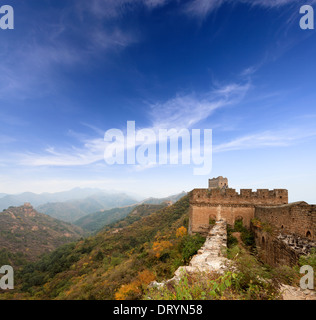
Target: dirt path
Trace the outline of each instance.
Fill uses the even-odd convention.
[[[239,232],[233,232],[232,235],[233,236],[238,240],[238,244],[241,248],[245,248],[244,244],[241,238],[241,233]]]
[[[283,300],[316,300],[316,294],[315,290],[303,290],[299,288],[286,285],[282,285],[281,290],[283,291],[282,298],[283,296]]]

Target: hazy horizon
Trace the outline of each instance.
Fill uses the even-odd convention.
[[[77,190],[75,189],[86,190],[94,190],[97,192],[103,192],[109,194],[125,194],[129,196],[133,197],[138,201],[142,201],[148,198],[162,198],[171,196],[179,194],[183,192],[189,192],[195,188],[207,188],[207,180],[204,186],[198,186],[191,189],[171,192],[160,192],[156,194],[142,194],[136,193],[128,190],[120,189],[122,190],[107,189],[103,189],[95,187],[76,187],[69,189],[62,189],[55,191],[41,191],[43,192],[30,191],[28,190],[16,193],[12,193],[0,192],[0,195],[5,194],[5,195],[14,196],[29,192],[38,195],[51,194],[62,193]],[[304,201],[310,204],[316,204],[316,198],[313,203],[314,198],[310,198],[302,194],[301,199],[300,196],[291,194],[291,188],[290,190],[285,187],[281,188],[282,187],[277,187],[273,188],[265,187],[265,184],[262,182],[260,182],[261,187],[257,187],[248,185],[243,186],[237,185],[233,186],[229,185],[229,187],[234,189],[238,192],[240,192],[240,189],[252,189],[254,192],[258,189],[270,189],[268,190],[277,189],[287,189],[289,192],[289,202]]]

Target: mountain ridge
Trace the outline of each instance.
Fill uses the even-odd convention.
[[[181,193],[162,198],[148,198],[138,203],[122,207],[114,208],[107,210],[98,211],[82,217],[72,223],[81,227],[85,230],[89,232],[94,232],[101,229],[108,224],[113,223],[119,220],[124,218],[130,214],[131,214],[133,210],[139,206],[147,204],[158,205],[165,203],[165,205],[169,204],[169,205],[174,203],[187,194],[185,192],[181,192]]]
[[[1,193],[2,197],[0,195],[0,210],[4,210],[10,206],[21,206],[27,202],[31,203],[35,207],[37,207],[44,204],[52,202],[62,202],[79,200],[85,198],[90,197],[97,194],[103,194],[109,196],[121,195],[125,195],[129,197],[134,199],[134,196],[129,195],[125,192],[115,192],[107,191],[95,188],[81,188],[77,187],[67,191],[52,193],[45,192],[39,194],[31,192],[25,192],[17,194],[7,194]],[[139,202],[139,200],[135,198],[135,202]]]
[[[11,264],[15,266],[22,264],[27,261],[34,261],[40,256],[45,253],[51,252],[61,245],[77,240],[85,234],[82,229],[78,227],[51,217],[42,213],[37,212],[29,203],[25,203],[23,206],[15,207],[12,206],[7,209],[0,212],[0,265],[7,264]]]
[[[124,193],[112,195],[101,192],[82,199],[65,201],[66,202],[61,202],[47,203],[36,207],[37,210],[56,218],[68,222],[73,222],[88,214],[94,213],[103,210],[108,210],[116,207],[120,207],[135,204],[138,202]]]

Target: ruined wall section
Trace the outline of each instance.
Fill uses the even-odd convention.
[[[263,222],[268,223],[272,225],[276,228],[283,234],[294,234],[298,236],[312,240],[316,240],[316,205],[310,205],[305,202],[297,202],[291,204],[275,207],[257,207],[255,211],[255,218]]]
[[[292,266],[296,265],[299,259],[300,253],[296,250],[280,239],[276,236],[265,231],[259,228],[253,227],[251,228],[254,233],[256,245],[260,259],[264,262],[272,266],[281,266],[283,265]]]
[[[252,230],[255,236],[256,245],[261,260],[273,266],[283,266],[281,265],[293,266],[297,264],[300,256],[309,254],[312,249],[316,247],[316,241],[311,240],[304,238],[302,238],[294,234],[290,235],[281,234],[273,233],[268,232],[258,227],[252,226]]]
[[[255,219],[258,221],[253,223],[251,227],[254,232],[256,244],[259,249],[260,255],[262,260],[267,263],[274,266],[281,265],[293,265],[297,264],[300,256],[310,253],[312,248],[316,247],[316,205],[309,205],[305,202],[297,202],[289,204],[275,207],[271,206],[261,207],[256,207],[255,212]]]

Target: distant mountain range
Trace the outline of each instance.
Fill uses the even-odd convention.
[[[16,195],[0,195],[0,210],[6,209],[12,206],[20,206],[27,202],[32,204],[38,211],[49,215],[55,218],[68,222],[72,222],[86,215],[100,210],[109,209],[116,207],[120,207],[137,203],[140,200],[123,193],[112,193],[103,191],[99,189],[87,188],[76,188],[69,191],[54,193],[46,193],[38,194],[27,192]]]
[[[170,202],[174,203],[176,202],[187,194],[185,191],[182,191],[181,193],[174,195],[169,196],[164,198],[153,198],[153,197],[145,199],[140,203],[151,204],[159,204],[165,202]]]
[[[12,206],[20,206],[27,202],[32,204],[38,212],[44,213],[57,219],[72,223],[88,215],[93,214],[93,216],[79,221],[78,225],[85,224],[89,221],[89,231],[96,230],[105,225],[125,217],[135,207],[126,207],[142,203],[147,204],[160,204],[166,201],[174,203],[186,194],[185,192],[167,197],[163,198],[149,198],[140,202],[136,196],[131,196],[125,193],[112,193],[93,188],[76,188],[69,191],[54,193],[46,193],[38,194],[27,192],[16,195],[12,195],[0,194],[0,210],[6,209]]]
[[[0,212],[0,265],[7,264],[11,264],[15,266],[21,265],[28,261],[33,261],[41,255],[52,251],[63,244],[79,239],[84,233],[81,228],[53,218],[38,212],[30,205],[27,204],[19,207],[11,207],[8,209]]]
[[[117,193],[113,192],[105,192],[99,189],[95,188],[74,188],[72,190],[54,193],[45,193],[37,194],[30,192],[26,192],[19,194],[9,195],[0,193],[0,210],[6,209],[10,206],[20,206],[27,202],[31,203],[35,207],[39,206],[46,203],[71,201],[83,199],[97,194],[103,193],[107,195],[113,195]]]
[[[100,211],[87,215],[81,218],[74,222],[74,224],[82,228],[86,231],[90,232],[94,232],[109,224],[124,218],[138,206],[136,205],[129,206]]]
[[[160,209],[168,204],[173,204],[187,194],[183,192],[178,194],[163,198],[149,198],[137,204],[129,205],[129,206],[113,208],[109,210],[104,210],[93,213],[85,216],[81,218],[74,222],[75,225],[79,226],[85,230],[85,231],[92,232],[99,230],[105,226],[112,223],[124,218],[129,215],[137,209],[144,205],[157,205],[152,207],[156,210]]]
[[[137,200],[123,193],[113,194],[109,194],[102,192],[100,192],[79,200],[74,200],[62,202],[47,203],[36,207],[37,210],[58,219],[69,222],[73,222],[88,214],[94,213],[101,210],[105,210],[117,207],[121,207],[126,206],[137,203]]]

